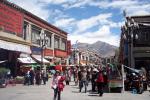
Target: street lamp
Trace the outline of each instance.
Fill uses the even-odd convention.
[[[128,42],[128,66],[134,67],[132,66],[134,66],[133,53],[133,41],[134,37],[136,39],[138,39],[138,35],[133,33],[134,31],[135,30],[139,28],[139,27],[138,23],[135,22],[133,18],[129,17],[127,17],[127,21],[125,22],[125,26],[121,27],[123,34],[123,39],[127,40]],[[129,54],[130,52],[130,56]],[[126,33],[128,34],[125,34]]]
[[[41,63],[40,72],[41,70],[41,69],[44,65],[45,69],[44,67],[46,73],[46,67],[45,67],[43,62],[44,54],[43,50],[46,48],[48,42],[48,38],[45,33],[44,30],[41,30],[40,37],[38,39],[40,44],[41,50]]]

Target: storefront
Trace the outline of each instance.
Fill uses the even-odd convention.
[[[7,42],[7,41],[0,40],[0,61],[1,61],[5,60],[6,62],[0,64],[0,67],[5,67],[11,70],[11,72],[12,76],[16,76],[18,71],[19,71],[20,66],[17,59],[19,58],[21,53],[25,53],[29,54],[31,53],[30,46],[25,45],[11,42]]]

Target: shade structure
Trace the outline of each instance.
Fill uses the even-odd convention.
[[[50,63],[49,61],[44,58],[43,57],[41,60],[41,55],[32,55],[32,57],[36,60],[41,63],[42,61],[43,58],[43,62],[43,63],[47,63],[45,64]]]
[[[6,62],[8,60],[3,60],[5,61],[0,61],[0,64]]]
[[[24,64],[35,64],[36,62],[30,57],[26,57],[24,58],[18,58],[18,61]]]
[[[25,45],[21,44],[14,43],[1,40],[0,41],[0,48],[13,51],[17,51],[26,53],[31,54],[30,46]]]
[[[60,65],[56,65],[55,68],[55,70],[62,71],[62,66]]]

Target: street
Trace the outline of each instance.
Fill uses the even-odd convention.
[[[10,86],[10,85],[6,88],[0,88],[0,100],[53,100],[53,91],[50,87],[50,81],[46,84],[48,85],[44,85],[36,86],[38,85],[30,86],[24,86],[20,84],[18,84],[15,86]],[[121,93],[104,93],[103,97],[100,97],[96,94],[92,94],[88,92],[86,93],[85,94],[83,89],[82,93],[79,93],[78,87],[73,85],[75,84],[72,81],[70,86],[65,86],[65,88],[63,92],[62,93],[62,99],[60,100],[97,100],[95,99],[102,100],[149,100],[150,96],[150,93],[147,91],[146,91],[142,94],[133,94],[129,92]],[[91,86],[89,84],[88,89],[89,91]]]

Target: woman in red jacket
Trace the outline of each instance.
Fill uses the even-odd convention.
[[[59,71],[56,71],[56,72],[53,77],[52,86],[53,91],[54,89],[54,99],[52,100],[56,100],[57,97],[57,100],[60,100],[61,98],[61,91],[63,91],[64,85],[63,81],[66,79],[62,76],[61,76]]]
[[[96,79],[97,85],[99,96],[102,96],[103,94],[103,88],[104,80],[103,73],[101,69],[99,69],[99,71],[97,75],[97,81]]]

